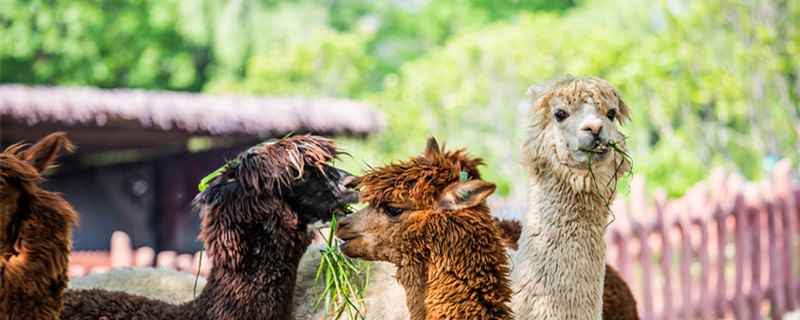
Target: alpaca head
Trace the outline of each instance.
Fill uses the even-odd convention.
[[[358,192],[350,187],[355,178],[348,173],[328,164],[339,155],[332,140],[312,135],[302,135],[266,142],[248,149],[226,164],[223,171],[210,182],[209,186],[196,197],[195,202],[203,214],[203,225],[200,237],[207,242],[209,253],[218,261],[235,265],[247,254],[258,254],[259,249],[253,247],[266,245],[262,241],[276,240],[280,238],[305,239],[306,225],[315,221],[329,219],[334,212],[347,210],[346,206],[358,200]]]
[[[42,173],[53,165],[63,151],[72,151],[74,147],[63,133],[53,133],[42,139],[31,147],[23,144],[15,144],[5,149],[0,155],[0,263],[19,253],[19,247],[21,239],[20,230],[29,217],[27,207],[34,196],[42,191],[40,184],[43,180]],[[76,217],[72,216],[72,211],[69,211],[68,221],[74,222]]]
[[[341,248],[346,255],[369,260],[379,260],[400,264],[403,257],[428,245],[425,237],[435,237],[433,230],[443,221],[433,221],[442,217],[458,215],[462,211],[479,206],[485,207],[485,199],[495,191],[495,185],[481,180],[477,168],[483,162],[479,159],[467,156],[463,150],[453,151],[444,151],[440,149],[435,139],[431,138],[424,154],[408,160],[373,169],[358,179],[361,200],[367,203],[367,207],[339,221],[337,236],[344,241]],[[451,236],[457,237],[457,230],[453,228]],[[481,212],[488,218],[488,209]],[[444,233],[448,230],[435,230]]]
[[[598,78],[575,78],[571,77],[558,81],[532,87],[528,91],[534,100],[530,115],[530,130],[525,146],[524,155],[529,166],[540,169],[552,170],[562,177],[579,177],[572,181],[575,188],[581,190],[592,187],[585,184],[587,176],[598,174],[603,177],[615,179],[629,169],[629,162],[614,150],[614,147],[625,150],[625,137],[618,128],[629,116],[629,109],[613,86],[606,81]]]

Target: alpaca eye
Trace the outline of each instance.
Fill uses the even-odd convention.
[[[564,120],[568,117],[569,117],[569,113],[561,109],[557,109],[559,110],[556,110],[555,115],[557,121],[560,122]]]
[[[617,115],[616,110],[617,109],[612,109],[607,112],[607,117],[612,121],[614,121]]]
[[[390,217],[391,216],[394,217],[399,215],[403,213],[405,209],[393,207],[386,207],[386,211]]]

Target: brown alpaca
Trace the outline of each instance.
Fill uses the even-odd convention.
[[[615,269],[606,264],[604,283],[603,296],[603,302],[602,320],[639,320],[635,299],[630,289],[624,280]]]
[[[40,186],[43,181],[42,173],[50,167],[62,151],[71,151],[73,147],[63,133],[53,133],[29,148],[21,144],[12,145],[0,154],[0,320],[22,320],[57,319],[62,309],[62,295],[68,281],[67,272],[71,243],[71,229],[78,219],[74,210],[59,194],[46,191]]]
[[[636,307],[636,302],[630,289],[618,272],[609,265],[606,265],[603,292],[603,306],[602,319],[607,320],[637,320],[639,319]],[[501,230],[501,236],[504,246],[514,250],[518,250],[518,241],[522,230],[522,226],[518,220],[507,220],[495,218],[495,222]]]
[[[224,172],[213,180],[209,187],[196,197],[196,205],[201,208],[203,219],[200,237],[214,262],[207,284],[196,299],[179,306],[130,294],[93,289],[69,291],[65,294],[65,304],[61,319],[187,319],[200,320],[223,319],[291,319],[292,299],[298,265],[313,236],[308,227],[309,223],[330,218],[331,213],[357,200],[357,193],[347,187],[354,177],[327,164],[336,157],[337,152],[331,140],[312,136],[297,136],[252,147],[228,163]]]
[[[469,157],[461,150],[448,152],[441,150],[435,139],[430,139],[424,155],[406,161],[371,170],[358,180],[361,200],[369,206],[341,220],[336,235],[343,240],[342,249],[346,255],[372,260],[389,261],[397,266],[397,278],[405,290],[411,319],[513,319],[510,305],[509,261],[500,238],[500,231],[493,221],[484,199],[496,190],[493,184],[481,181],[477,168],[482,160]]]

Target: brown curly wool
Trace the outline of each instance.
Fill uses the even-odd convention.
[[[29,148],[21,144],[13,145],[0,154],[0,231],[0,315],[0,319],[17,320],[57,319],[62,307],[61,296],[68,283],[67,271],[71,244],[71,229],[78,219],[76,212],[59,194],[46,191],[41,186],[43,179],[41,173],[47,169],[64,150],[70,151],[74,148],[63,133],[53,133]]]
[[[376,245],[375,251],[397,251],[398,259],[391,259],[397,266],[397,279],[405,288],[410,319],[513,319],[510,306],[511,294],[509,276],[510,270],[508,257],[501,241],[499,228],[495,224],[483,199],[494,191],[494,185],[481,181],[477,167],[482,161],[467,155],[463,150],[445,151],[439,148],[435,140],[431,139],[424,155],[370,170],[358,181],[361,193],[361,200],[370,203],[366,211],[376,215],[388,205],[403,208],[407,212],[395,218],[386,229],[380,231],[386,242]],[[349,222],[345,220],[339,231],[347,233]],[[359,217],[358,213],[346,218],[354,224]],[[472,203],[467,203],[476,193],[483,193]],[[481,187],[471,189],[463,186],[476,183]],[[468,176],[465,183],[464,172]]]
[[[472,179],[481,179],[477,167],[484,164],[481,159],[469,157],[464,150],[448,151],[430,151],[439,146],[429,146],[428,150],[425,155],[415,157],[405,161],[392,163],[382,167],[370,169],[361,177],[357,181],[361,191],[360,195],[361,201],[368,202],[376,207],[394,201],[408,202],[419,208],[433,208],[438,196],[448,185],[458,181],[462,170]]]
[[[196,299],[180,306],[124,293],[99,290],[67,291],[62,319],[191,319],[195,320],[230,319],[291,319],[291,306],[298,264],[312,239],[303,212],[298,212],[287,196],[293,192],[289,187],[310,169],[318,169],[324,177],[325,163],[336,157],[337,152],[331,140],[313,136],[297,136],[252,147],[227,164],[224,172],[213,180],[209,187],[196,197],[196,205],[201,208],[203,217],[200,237],[214,263],[205,287]]]

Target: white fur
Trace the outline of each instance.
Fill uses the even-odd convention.
[[[595,108],[596,100],[580,98],[569,104],[555,96],[548,104],[543,97],[551,88],[533,90],[536,99],[531,112],[531,124],[524,150],[524,156],[529,175],[529,208],[524,220],[518,251],[513,260],[512,281],[516,294],[512,297],[512,306],[517,319],[572,320],[586,320],[601,319],[603,286],[605,269],[605,250],[604,233],[610,212],[609,205],[615,193],[617,176],[629,170],[628,162],[615,152],[593,163],[591,174],[586,168],[589,155],[580,150],[592,141],[586,130],[587,126],[602,126],[601,138],[621,143],[625,141],[613,122]],[[588,87],[611,89],[610,84],[598,79],[580,80]],[[554,115],[559,109],[569,111],[569,117],[559,122]],[[621,101],[606,101],[610,107],[621,107]]]

